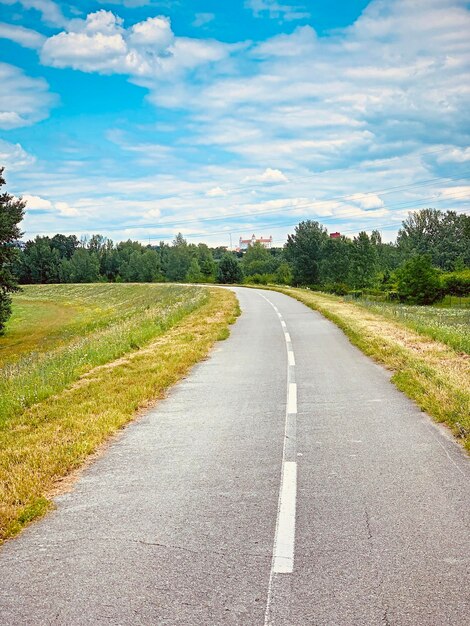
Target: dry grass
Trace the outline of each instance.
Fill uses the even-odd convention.
[[[392,381],[424,410],[440,422],[447,424],[462,442],[470,452],[470,358],[467,354],[461,353],[442,343],[408,328],[399,322],[388,319],[382,315],[350,302],[345,302],[340,298],[302,289],[290,288],[277,288],[277,290],[297,299],[313,309],[317,310],[340,327],[352,342],[364,352],[393,371]]]
[[[215,342],[228,336],[228,324],[234,321],[239,312],[235,295],[228,290],[208,289],[209,296],[203,304],[142,349],[119,357],[117,361],[93,368],[58,393],[50,396],[9,420],[7,426],[0,430],[0,540],[15,535],[26,524],[44,513],[50,506],[49,498],[60,480],[78,467],[106,441],[111,434],[134,418],[139,411],[163,397],[167,389],[188,373],[190,367],[205,357]]]

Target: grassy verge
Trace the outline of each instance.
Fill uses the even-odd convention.
[[[0,426],[29,407],[58,393],[90,369],[116,359],[130,351],[140,348],[207,301],[208,293],[205,289],[168,285],[39,285],[27,287],[14,301],[14,312],[5,337],[0,339]]]
[[[239,311],[235,295],[228,290],[175,287],[187,291],[186,304],[199,293],[197,304],[187,307],[167,303],[157,328],[152,333],[144,332],[140,350],[128,338],[133,336],[131,329],[148,328],[148,317],[123,320],[96,330],[87,339],[86,355],[93,351],[93,338],[107,354],[106,358],[85,358],[86,367],[77,367],[73,378],[61,383],[59,388],[20,410],[16,408],[0,425],[0,540],[13,536],[26,524],[44,513],[50,506],[49,494],[60,479],[82,464],[111,434],[134,418],[137,412],[162,397],[167,389],[187,373],[191,366],[205,357],[215,341],[228,337],[228,324],[233,323]],[[110,340],[111,327],[124,342],[109,352],[105,344]],[[72,353],[76,343],[72,340]],[[59,363],[62,356],[59,349]]]
[[[470,309],[460,308],[448,308],[432,306],[418,306],[390,303],[382,303],[359,300],[357,304],[383,316],[397,321],[411,329],[444,343],[458,351],[470,355]]]
[[[351,341],[366,354],[393,371],[392,381],[424,410],[439,422],[447,424],[470,453],[470,360],[467,354],[460,353],[448,346],[427,336],[414,331],[398,321],[389,319],[377,311],[349,302],[344,302],[341,298],[302,289],[290,288],[274,288],[302,302],[311,308],[318,311],[341,328]]]

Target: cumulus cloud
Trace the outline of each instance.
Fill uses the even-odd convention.
[[[27,77],[20,68],[0,62],[0,84],[8,87],[0,92],[0,128],[9,129],[27,126],[47,117],[50,109],[55,101],[55,96],[49,92],[47,83],[44,79]]]
[[[260,174],[245,177],[242,181],[242,183],[258,182],[259,183],[281,183],[288,182],[288,178],[282,171],[278,169],[267,168]]]
[[[219,42],[186,38],[176,38],[172,31],[169,18],[163,16],[151,17],[128,28],[124,27],[123,20],[110,11],[101,10],[90,14],[84,19],[74,19],[69,24],[68,29],[48,39],[42,48],[41,59],[44,64],[62,68],[69,67],[87,72],[97,72],[105,74],[118,73],[130,75],[136,79],[149,79],[168,76],[172,76],[176,73],[192,69],[203,64],[220,60],[227,55],[227,47]]]

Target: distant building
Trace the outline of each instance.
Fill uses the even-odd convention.
[[[247,250],[249,246],[253,245],[257,242],[267,249],[270,249],[272,246],[272,235],[269,239],[261,237],[257,239],[254,233],[250,239],[243,239],[240,236],[238,250],[240,251]]]
[[[330,234],[330,238],[335,239],[339,238],[341,237],[341,233],[339,232],[335,232]]]

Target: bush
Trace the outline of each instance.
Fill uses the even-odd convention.
[[[219,263],[218,274],[218,281],[223,284],[227,284],[240,283],[243,279],[243,272],[240,264],[237,258],[232,254],[226,252]]]
[[[466,270],[459,272],[454,272],[444,275],[442,279],[442,286],[444,293],[453,296],[463,297],[470,295],[470,270]]]
[[[259,284],[266,285],[274,282],[274,275],[270,274],[253,274],[253,275],[245,277],[244,282],[246,284]]]
[[[358,289],[359,290],[353,290],[349,291],[347,295],[351,296],[352,298],[357,299],[361,298],[363,295],[363,291]]]
[[[439,270],[432,266],[431,257],[427,255],[416,255],[404,263],[396,272],[397,280],[397,290],[400,300],[409,303],[421,305],[429,305],[441,299],[443,295],[441,287],[440,274]]]

